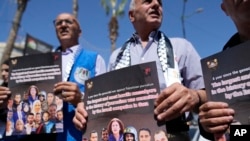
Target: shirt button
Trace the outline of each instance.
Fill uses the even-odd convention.
[[[144,60],[144,57],[142,57],[141,60]]]

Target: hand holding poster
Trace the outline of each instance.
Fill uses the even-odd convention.
[[[206,89],[207,95],[210,100],[217,101],[222,101],[228,103],[230,107],[234,109],[236,113],[234,117],[236,122],[239,124],[250,124],[250,103],[249,105],[250,99],[250,64],[249,59],[250,59],[249,55],[250,49],[250,41],[249,41],[232,48],[216,54],[210,56],[202,59],[201,61],[203,72]]]

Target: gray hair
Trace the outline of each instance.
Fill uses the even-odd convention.
[[[133,10],[135,6],[135,0],[131,0],[129,8],[129,10]]]

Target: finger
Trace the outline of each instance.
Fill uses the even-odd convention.
[[[76,110],[78,111],[76,112],[78,112],[86,118],[88,115],[86,110],[85,109],[84,103],[82,102],[78,103]]]
[[[224,108],[228,108],[229,106],[227,103],[223,102],[214,102],[210,101],[212,102],[206,102],[205,104],[201,105],[199,109],[202,111],[207,111],[211,109],[219,109],[222,108],[220,109]]]
[[[206,119],[220,117],[224,117],[226,116],[233,117],[235,112],[233,109],[229,108],[227,109],[216,109],[210,110],[206,112],[201,112],[199,113],[199,117],[200,119],[204,119],[204,118]]]
[[[222,116],[224,117],[220,117],[210,118],[200,119],[200,122],[211,126],[219,125],[224,124],[228,124],[232,122],[234,118],[233,116]]]
[[[178,101],[172,105],[161,112],[162,113],[157,114],[157,119],[162,121],[163,120],[168,121],[180,116],[183,114],[182,111],[182,109],[186,106],[180,101]],[[164,106],[164,103],[163,104]]]
[[[226,132],[226,131],[229,127],[229,125],[220,125],[216,126],[211,126],[208,128],[208,132],[213,133],[221,133],[224,132],[222,133]]]
[[[56,88],[60,88],[58,87],[62,88],[60,87],[66,87],[67,88],[78,84],[71,82],[66,81],[68,82],[60,82],[55,84],[54,87]]]
[[[165,111],[171,107],[176,101],[176,98],[174,97],[169,97],[167,98],[160,103],[159,102],[158,106],[155,107],[154,113],[157,115]]]
[[[175,92],[176,88],[172,85],[171,86],[163,90],[158,96],[155,100],[155,104],[154,102],[155,106],[157,106],[170,96],[171,94]]]
[[[75,117],[73,119],[73,124],[74,122],[75,126],[78,130],[82,130],[84,128],[81,122]]]
[[[7,95],[0,95],[0,99],[3,100],[7,98]]]
[[[4,89],[0,90],[0,96],[3,95],[10,95],[11,93],[11,91],[7,88],[8,89]]]

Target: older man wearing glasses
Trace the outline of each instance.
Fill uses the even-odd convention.
[[[64,136],[58,136],[56,140],[65,141],[73,141],[80,140],[82,136],[82,132],[76,129],[72,121],[75,114],[75,107],[80,105],[80,106],[84,107],[84,103],[82,101],[84,95],[84,91],[85,85],[84,87],[85,80],[105,72],[106,68],[104,60],[100,55],[94,52],[85,50],[83,48],[79,43],[79,38],[82,32],[81,31],[80,24],[76,18],[72,15],[68,13],[63,13],[58,15],[54,22],[56,32],[60,45],[57,50],[58,51],[62,52],[62,68],[63,82],[56,83],[54,89],[54,93],[61,94],[64,101]],[[87,113],[84,109],[77,112],[84,113],[80,116],[84,116],[85,120],[87,117]],[[86,120],[82,121],[82,126],[85,126]]]

